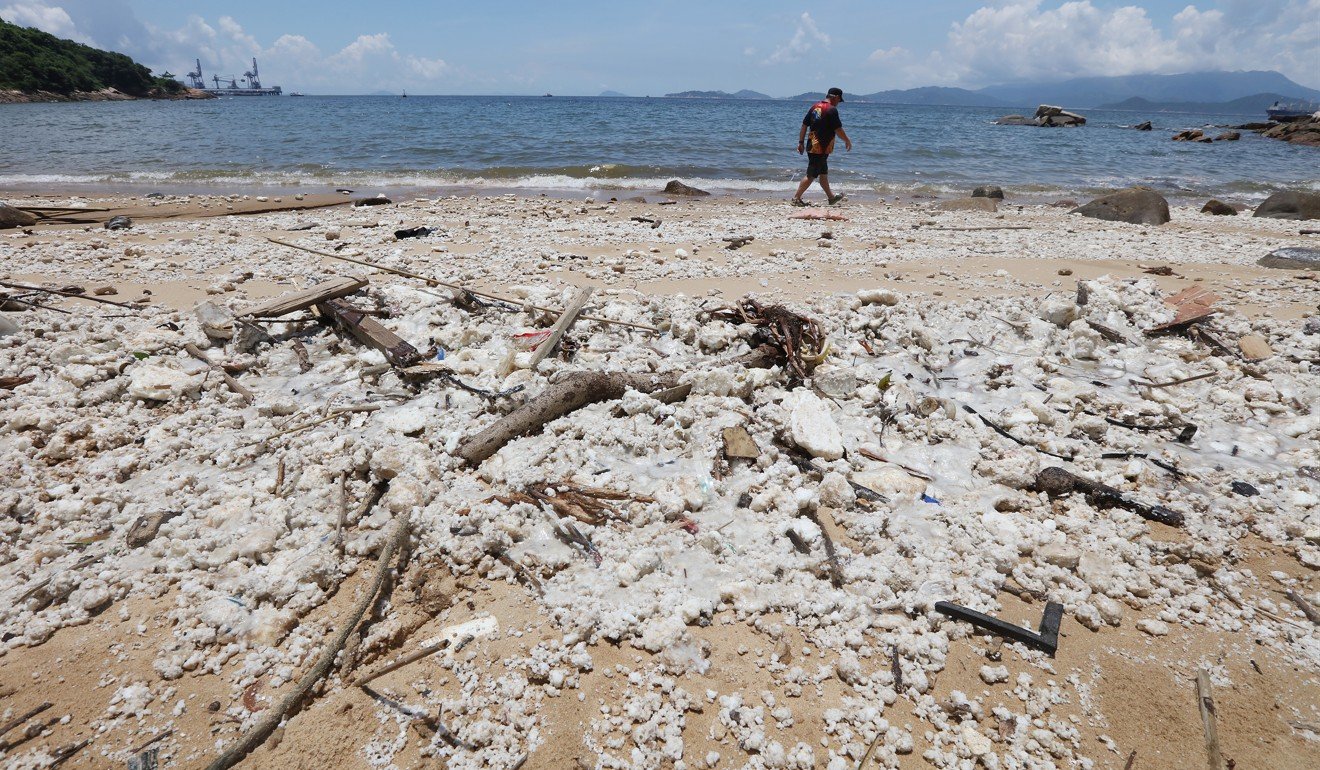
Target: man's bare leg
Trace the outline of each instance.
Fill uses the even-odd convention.
[[[817,178],[822,189],[826,194],[828,200],[834,197],[829,184],[827,174],[822,174]]]
[[[802,200],[802,196],[810,186],[813,180],[811,176],[806,176],[800,183],[794,196],[794,200],[800,201]]]

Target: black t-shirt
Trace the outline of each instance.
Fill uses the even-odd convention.
[[[842,127],[841,121],[837,108],[827,100],[823,100],[814,105],[805,115],[802,124],[809,128],[807,140],[807,151],[812,154],[828,154],[832,152],[836,131]]]

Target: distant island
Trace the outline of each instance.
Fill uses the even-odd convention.
[[[665,98],[706,99],[735,99],[772,100],[776,98],[766,94],[746,89],[733,93],[721,91],[688,91],[665,94]]]
[[[1099,109],[1108,109],[1141,112],[1145,113],[1156,112],[1220,113],[1258,116],[1264,114],[1267,109],[1277,102],[1287,103],[1297,101],[1296,97],[1287,96],[1276,93],[1259,93],[1224,102],[1176,101],[1158,102],[1139,97],[1134,97],[1118,102],[1099,105]]]
[[[123,54],[101,50],[32,28],[18,26],[0,19],[0,102],[88,100],[114,100],[144,98],[201,98],[170,75],[154,76],[151,70]]]
[[[625,98],[629,95],[615,91],[611,90],[607,90],[602,92],[598,95],[599,97],[616,98]]]

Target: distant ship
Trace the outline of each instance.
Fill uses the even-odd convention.
[[[199,58],[195,61],[196,69],[187,73],[190,87],[217,95],[230,96],[278,96],[282,94],[281,86],[265,87],[260,84],[257,60],[253,57],[251,70],[244,73],[242,77],[213,75],[214,88],[207,88],[206,81],[203,77]],[[245,81],[246,85],[240,87],[239,80]],[[222,82],[227,84],[222,87]]]
[[[1320,103],[1314,102],[1293,102],[1285,104],[1277,101],[1267,109],[1267,114],[1270,120],[1291,120],[1309,117],[1320,110]]]
[[[292,97],[301,97],[306,95],[300,92],[294,91],[290,92],[289,96]]]

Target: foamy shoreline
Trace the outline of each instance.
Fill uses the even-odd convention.
[[[45,700],[64,720],[2,756],[13,767],[41,766],[60,748],[91,738],[71,764],[124,763],[130,749],[160,734],[161,765],[202,766],[262,717],[309,666],[366,586],[387,531],[406,517],[411,545],[388,599],[307,707],[241,767],[408,767],[439,760],[454,768],[520,767],[854,768],[867,753],[882,766],[1121,766],[1135,749],[1138,767],[1202,768],[1201,727],[1190,679],[1204,666],[1213,679],[1225,754],[1246,766],[1309,768],[1320,760],[1319,699],[1320,634],[1281,592],[1320,604],[1319,282],[1304,272],[1261,269],[1255,261],[1278,247],[1315,245],[1293,221],[1208,216],[1181,205],[1164,227],[1106,223],[1009,200],[996,211],[940,211],[932,201],[853,201],[820,211],[846,221],[802,221],[783,200],[646,196],[647,202],[530,195],[392,195],[393,205],[229,215],[234,210],[337,200],[261,190],[234,197],[99,198],[68,190],[0,201],[126,208],[136,220],[128,231],[73,224],[0,232],[0,259],[7,281],[115,289],[109,300],[147,299],[141,311],[27,297],[65,309],[0,313],[18,328],[0,339],[0,375],[33,378],[0,393],[0,466],[13,483],[0,494],[0,689],[13,716]],[[443,349],[450,375],[472,389],[515,393],[492,401],[448,380],[404,381],[376,351],[298,316],[261,324],[274,338],[248,351],[207,335],[194,309],[202,301],[235,310],[331,276],[367,273],[371,286],[354,303],[386,311],[381,322],[420,350]],[[462,439],[572,371],[689,372],[689,396],[668,405],[637,392],[571,413],[470,469],[454,456]],[[820,321],[832,351],[807,381],[727,364],[754,344],[753,327],[710,316],[750,293]],[[664,332],[578,321],[567,354],[531,371],[513,336],[545,326],[542,314],[452,303],[448,290],[311,253],[306,248],[386,265],[541,306],[563,307],[577,286],[594,286],[589,313]],[[947,599],[1034,628],[1046,598],[1066,607],[1057,658],[992,639],[932,611]],[[1229,345],[1254,334],[1272,348],[1268,358],[1248,362],[1203,340],[1144,334],[1175,315],[1162,298],[1199,286],[1220,295],[1211,335]],[[603,521],[570,520],[600,558],[554,534],[559,517],[515,493],[564,482],[626,494]],[[1051,500],[1032,486],[1037,471],[1053,465],[1113,486],[1129,498],[1184,514],[1186,526],[1171,527],[1070,494]],[[372,684],[393,706],[350,682],[440,638],[473,641],[412,663]],[[760,456],[723,461],[725,428],[744,428]],[[194,344],[255,394],[249,405],[185,347]],[[358,513],[373,484],[389,479],[384,499]],[[433,227],[430,236],[395,240],[395,229]],[[1186,442],[1158,425],[1197,426]],[[145,542],[128,539],[148,520],[158,528]],[[888,500],[859,502],[858,483]]]

